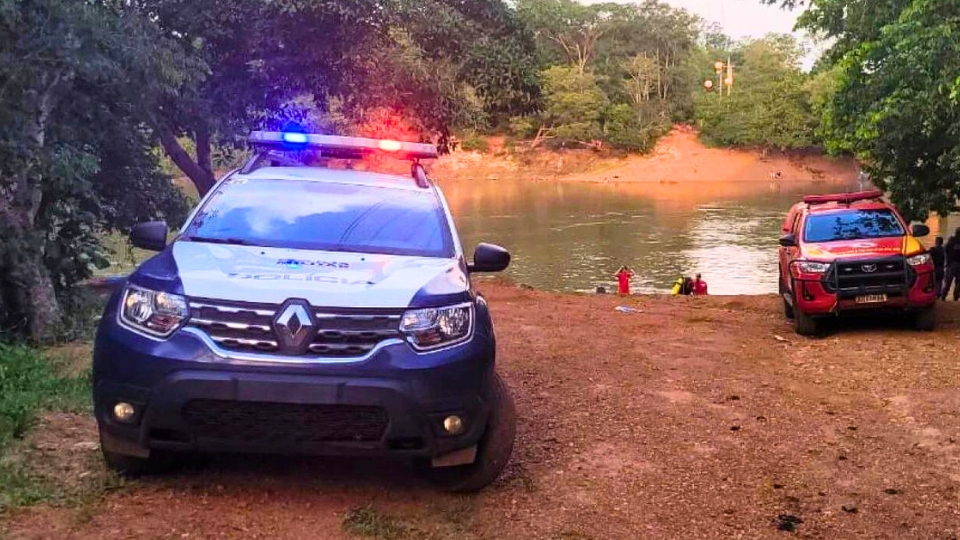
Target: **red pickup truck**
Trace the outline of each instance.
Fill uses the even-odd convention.
[[[821,320],[846,311],[884,309],[912,314],[917,329],[931,331],[936,326],[935,309],[937,289],[931,257],[917,238],[930,234],[927,226],[918,223],[911,228],[892,204],[884,200],[882,191],[807,196],[791,208],[783,224],[779,253],[779,287],[786,317],[794,319],[796,332],[802,335],[816,335]]]

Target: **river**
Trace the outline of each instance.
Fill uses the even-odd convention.
[[[599,285],[615,291],[614,274],[622,263],[634,269],[633,291],[645,293],[667,292],[679,274],[690,275],[700,272],[708,283],[711,294],[761,294],[777,292],[777,241],[785,212],[805,194],[855,190],[857,185],[823,182],[778,184],[773,182],[596,183],[505,180],[440,181],[468,254],[480,240],[502,245],[511,251],[514,260],[506,274],[515,281],[543,290],[593,292]]]

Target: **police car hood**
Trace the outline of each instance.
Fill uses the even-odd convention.
[[[914,238],[910,236],[898,236],[894,237],[812,243],[803,244],[803,254],[811,259],[823,261],[832,261],[838,259],[859,259],[880,258],[899,255],[912,255],[923,250],[921,244]]]
[[[421,307],[462,300],[468,289],[467,278],[457,259],[304,250],[228,245],[181,241],[174,243],[170,250],[183,293],[189,297],[234,301],[279,304],[290,298],[306,299],[311,305],[329,307],[378,308]]]

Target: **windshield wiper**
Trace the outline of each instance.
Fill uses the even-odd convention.
[[[224,238],[216,237],[188,236],[183,239],[192,242],[210,243],[217,244],[242,245],[240,246],[256,246],[259,245],[243,238],[228,237]]]

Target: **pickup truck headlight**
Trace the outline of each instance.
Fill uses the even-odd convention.
[[[923,265],[931,261],[931,256],[927,253],[922,253],[907,258],[906,260],[909,265],[914,266],[918,266]]]
[[[821,274],[825,273],[829,270],[830,264],[826,263],[809,261],[800,261],[796,263],[797,270],[801,273]]]
[[[474,308],[472,303],[466,303],[447,307],[410,310],[404,313],[400,325],[401,332],[405,335],[408,342],[418,351],[425,351],[443,347],[467,340],[473,332],[473,326]]]
[[[167,337],[180,327],[189,315],[189,309],[185,297],[171,293],[159,292],[136,286],[129,285],[124,289],[120,311],[120,316],[123,323],[135,329],[157,337]]]

